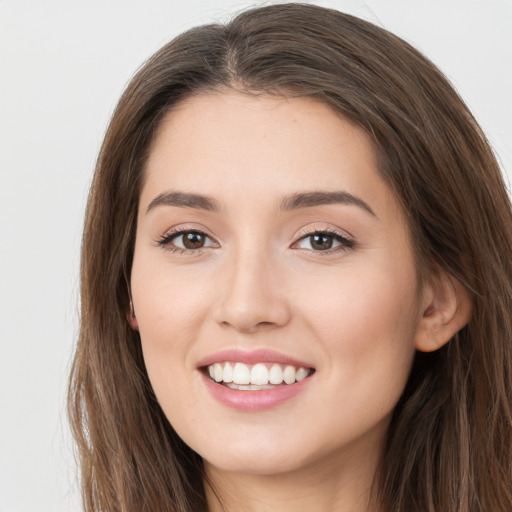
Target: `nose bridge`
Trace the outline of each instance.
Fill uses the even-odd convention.
[[[257,243],[253,240],[245,244],[241,243],[226,262],[226,277],[224,289],[221,294],[221,300],[219,322],[224,325],[230,325],[239,331],[250,332],[257,330],[285,325],[289,319],[289,310],[288,303],[279,280],[279,265],[271,250],[263,243]]]

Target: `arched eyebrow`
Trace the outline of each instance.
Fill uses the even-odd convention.
[[[375,217],[377,217],[371,207],[361,199],[345,191],[309,191],[311,192],[295,193],[285,197],[280,204],[280,209],[286,211],[317,206],[333,204],[339,204],[352,205],[361,208]],[[220,212],[220,207],[217,201],[211,197],[199,194],[181,192],[177,191],[171,191],[160,194],[151,201],[147,209],[148,212],[159,206],[172,206],[198,209],[215,212]]]
[[[375,217],[377,216],[370,206],[363,200],[345,191],[311,191],[313,192],[296,193],[284,198],[281,203],[280,208],[285,211],[322,205],[339,204],[352,205],[361,208]]]
[[[170,192],[167,192],[160,194],[151,201],[147,208],[146,213],[159,206],[172,206],[199,209],[216,212],[220,211],[220,208],[218,204],[214,199],[204,195],[174,191]]]

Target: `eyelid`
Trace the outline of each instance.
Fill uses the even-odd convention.
[[[326,233],[338,236],[344,239],[355,242],[353,235],[352,235],[346,231],[328,224],[320,223],[314,223],[300,229],[296,234],[294,238],[298,240],[307,236],[313,235],[319,233]]]

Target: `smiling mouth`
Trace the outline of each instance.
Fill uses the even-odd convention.
[[[298,367],[291,365],[284,365],[277,363],[258,363],[251,365],[239,362],[218,362],[205,367],[205,371],[209,376],[212,381],[231,389],[247,391],[262,390],[272,389],[278,386],[282,386],[291,385],[302,381],[312,375],[316,371],[312,368]]]

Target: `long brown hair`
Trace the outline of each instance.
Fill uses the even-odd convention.
[[[129,282],[135,237],[136,213],[150,144],[163,116],[185,97],[211,89],[233,88],[247,92],[308,95],[326,103],[369,132],[379,154],[379,171],[399,200],[407,216],[421,272],[435,265],[459,280],[473,297],[472,321],[443,348],[433,353],[417,353],[407,386],[393,416],[377,482],[382,504],[389,512],[503,512],[512,510],[512,216],[510,203],[498,165],[481,130],[458,95],[435,66],[403,40],[367,22],[332,10],[304,4],[281,4],[245,11],[226,25],[208,25],[185,32],[155,54],[134,77],[122,97],[113,116],[100,153],[87,207],[81,262],[81,328],[69,386],[69,412],[81,459],[83,497],[86,511],[150,511],[197,512],[206,509],[201,458],[180,440],[158,406],[146,373],[138,333],[129,328]]]

